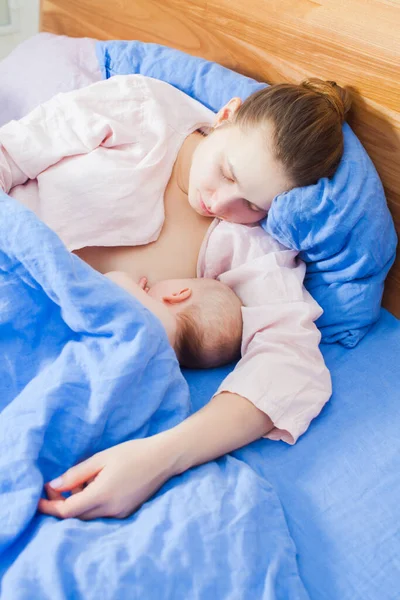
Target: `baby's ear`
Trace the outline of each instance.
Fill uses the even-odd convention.
[[[177,292],[162,297],[163,302],[167,303],[168,304],[178,304],[187,300],[191,297],[193,291],[189,288],[185,288]]]
[[[234,97],[223,107],[219,111],[216,116],[214,124],[214,129],[227,121],[231,121],[238,110],[242,104],[242,100],[238,97]]]

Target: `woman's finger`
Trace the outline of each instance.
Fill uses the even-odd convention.
[[[47,483],[44,487],[47,498],[40,498],[38,504],[37,508],[39,512],[46,512],[46,508],[49,502],[61,502],[65,501],[65,499],[60,492],[53,490]]]
[[[41,498],[38,505],[39,512],[61,518],[69,518],[78,517],[84,513],[92,510],[100,506],[102,503],[99,499],[99,493],[95,481],[93,484],[87,487],[80,492],[65,498],[64,497],[50,500]]]
[[[79,492],[82,491],[95,480],[97,475],[95,476],[90,478],[84,483],[76,487],[71,490],[71,494],[74,494]]]
[[[64,499],[64,498],[60,492],[53,489],[47,484],[45,484],[44,487],[47,497],[50,500],[60,500]]]
[[[47,485],[54,490],[62,492],[69,491],[87,482],[87,481],[96,477],[103,467],[97,454],[89,459],[71,468],[59,477],[49,482]]]

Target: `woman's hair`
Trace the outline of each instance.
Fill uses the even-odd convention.
[[[231,362],[240,358],[240,353],[242,337],[242,325],[241,303],[239,299],[229,287],[223,286],[217,281],[200,280],[206,289],[206,295],[199,300],[194,302],[177,314],[177,338],[175,344],[175,349],[180,365],[188,368],[201,369],[218,367]]]
[[[274,85],[254,93],[241,105],[235,116],[234,122],[245,127],[259,125],[268,120],[273,126],[274,158],[282,164],[294,187],[306,186],[315,183],[322,177],[332,177],[336,170],[343,154],[343,140],[342,125],[351,106],[351,96],[348,89],[340,87],[334,82],[314,78],[303,81],[300,85],[286,83]]]

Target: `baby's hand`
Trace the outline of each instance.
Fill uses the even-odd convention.
[[[147,285],[147,278],[143,276],[137,284],[132,276],[125,272],[121,271],[112,271],[105,273],[105,276],[113,281],[118,285],[138,298],[138,292],[139,294],[139,300],[142,296],[140,289],[146,292],[150,291]]]
[[[146,277],[142,277],[139,281],[139,286],[147,293],[148,293],[150,288],[149,287],[147,284],[148,284],[148,281]]]

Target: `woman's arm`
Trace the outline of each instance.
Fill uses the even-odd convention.
[[[229,392],[246,398],[271,418],[275,426],[266,436],[275,440],[281,439],[292,444],[306,431],[312,419],[317,416],[331,395],[331,379],[319,347],[321,335],[314,322],[323,312],[304,287],[305,265],[298,259],[296,251],[285,249],[259,227],[249,227],[223,222],[214,229],[208,240],[201,275],[207,277],[219,275],[219,279],[233,289],[242,301],[243,331],[241,360],[222,383],[216,393]]]
[[[136,129],[140,126],[141,114],[147,93],[140,78],[128,77],[114,77],[71,92],[57,95],[45,103],[39,106],[19,121],[11,121],[0,128],[0,187],[7,193],[14,186],[35,178],[41,173],[64,158],[78,155],[87,154],[100,146],[112,147],[134,142]]]
[[[40,499],[38,508],[41,512],[62,518],[75,517],[85,520],[101,517],[112,517],[123,518],[129,515],[154,494],[168,479],[183,472],[192,467],[219,457],[251,442],[266,434],[273,426],[270,418],[244,398],[231,393],[221,393],[213,398],[206,406],[175,427],[152,437],[126,442],[99,453],[70,469],[46,488],[48,499]],[[66,500],[60,492],[74,491]]]
[[[270,418],[245,398],[228,392],[223,392],[213,397],[209,403],[184,421],[167,432],[172,454],[176,457],[175,470],[174,474],[183,472],[192,467],[209,461],[231,452],[252,442],[267,434],[274,427]]]

